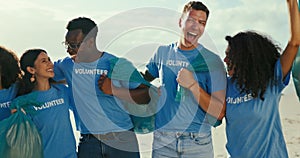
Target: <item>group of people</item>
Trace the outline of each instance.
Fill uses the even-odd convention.
[[[290,72],[300,44],[300,12],[298,8],[297,0],[287,0],[291,30],[290,39],[286,47],[280,55],[281,49],[267,36],[251,31],[240,32],[233,36],[225,36],[228,44],[224,61],[227,66],[227,74],[220,57],[208,49],[198,41],[204,32],[210,10],[200,1],[190,1],[184,7],[179,22],[181,33],[179,41],[167,45],[159,46],[147,65],[145,72],[132,75],[132,77],[125,79],[114,77],[114,65],[119,61],[119,57],[97,48],[96,41],[98,27],[94,21],[85,17],[79,17],[72,20],[67,24],[67,30],[64,43],[70,56],[64,58],[53,63],[45,49],[30,49],[24,52],[19,60],[14,52],[4,47],[0,47],[0,114],[0,121],[5,119],[12,115],[9,105],[20,96],[29,95],[33,93],[37,94],[36,101],[43,105],[30,107],[36,112],[28,115],[33,121],[41,135],[45,157],[77,157],[81,158],[112,157],[121,157],[136,158],[140,157],[139,147],[132,120],[131,114],[123,102],[136,103],[131,106],[147,105],[151,100],[156,99],[161,108],[155,112],[155,126],[152,149],[152,157],[156,158],[183,157],[193,157],[214,158],[211,128],[220,125],[224,116],[226,121],[227,151],[231,158],[240,157],[246,158],[259,157],[288,157],[287,150],[282,131],[279,113],[279,103],[282,90],[288,85],[290,78]],[[77,148],[70,120],[69,110],[73,111],[77,130],[82,134]],[[159,98],[155,98],[149,93],[152,81],[156,78],[160,79],[162,85],[157,92]],[[133,72],[124,68],[122,73],[133,74]],[[144,79],[134,79],[140,77]]]

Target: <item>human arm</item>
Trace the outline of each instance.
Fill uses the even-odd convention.
[[[113,95],[123,100],[134,103],[141,104],[145,104],[149,103],[150,99],[149,92],[149,87],[145,85],[142,84],[138,86],[138,87],[134,89],[130,89],[123,87],[117,87],[113,85],[111,79],[104,75],[101,75],[99,81],[98,79],[98,84],[99,88],[104,94]]]
[[[53,78],[54,81],[59,82],[65,82],[64,79],[65,81],[65,76],[63,71],[64,63],[64,59],[60,59],[60,60],[54,62],[54,70],[55,76]]]
[[[146,70],[145,73],[141,73],[143,77],[146,81],[151,82],[156,78],[152,76],[148,70]]]
[[[198,103],[201,108],[208,113],[213,116],[220,120],[225,116],[226,105],[225,98],[225,90],[222,90],[214,92],[211,95],[209,94],[199,86],[198,82],[195,80],[192,72],[184,68],[183,68],[178,72],[177,81],[182,87],[189,89],[192,93],[195,99]]]
[[[291,68],[298,51],[300,43],[300,12],[298,8],[297,0],[287,0],[287,4],[289,9],[290,25],[291,35],[290,39],[282,55],[281,54],[280,61],[282,66],[283,80],[289,72]]]

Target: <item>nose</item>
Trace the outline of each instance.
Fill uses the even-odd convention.
[[[54,65],[52,61],[50,59],[47,64],[48,65],[53,66]]]
[[[192,24],[192,28],[194,29],[198,29],[200,25],[201,24],[196,21],[195,20]]]
[[[76,54],[76,50],[72,49],[69,47],[68,46],[67,51],[69,54],[70,55],[75,55]]]

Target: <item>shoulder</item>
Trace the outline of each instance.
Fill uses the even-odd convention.
[[[99,59],[103,58],[104,59],[111,59],[118,58],[118,57],[108,52],[105,52],[104,50],[102,57]]]
[[[52,87],[56,90],[59,91],[66,91],[68,87],[67,86],[67,85],[60,83],[52,83],[51,86]]]
[[[205,57],[211,58],[216,60],[220,60],[221,59],[219,55],[212,51],[208,49],[203,46],[202,45],[199,49],[200,53]]]
[[[156,48],[156,53],[155,53],[157,57],[161,56],[162,57],[174,52],[176,52],[178,49],[176,43],[172,43],[167,45],[162,45],[158,46],[157,50]]]
[[[73,59],[69,57],[64,57],[66,58],[60,59],[54,62],[54,65],[64,65],[74,63]]]
[[[170,43],[172,44],[165,45],[161,45],[158,47],[158,51],[164,52],[172,50],[176,50],[174,49],[178,47],[177,46],[176,43]]]
[[[201,55],[204,59],[207,65],[210,67],[220,68],[225,71],[225,67],[223,62],[219,55],[208,49],[202,46],[203,47],[198,48],[199,51]]]

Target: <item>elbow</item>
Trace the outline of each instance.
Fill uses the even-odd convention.
[[[144,96],[133,99],[136,104],[148,104],[149,103],[151,99],[149,95],[144,95]]]
[[[136,104],[148,104],[150,102],[151,98],[149,94],[149,87],[144,86],[146,87],[141,88],[138,94],[136,95],[131,95],[131,96]]]
[[[221,108],[220,113],[218,117],[217,118],[218,120],[222,120],[225,116],[226,112],[226,104],[225,102],[222,106],[222,110]]]

